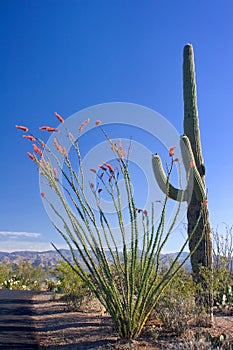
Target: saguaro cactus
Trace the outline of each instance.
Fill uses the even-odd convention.
[[[166,184],[166,177],[162,167],[160,158],[157,154],[153,156],[152,161],[153,168],[156,179],[160,188],[169,195],[172,199],[180,201],[187,201],[188,205],[187,214],[188,223],[189,247],[191,252],[201,239],[200,244],[191,257],[191,262],[194,279],[202,284],[203,290],[207,289],[206,283],[200,274],[200,267],[203,266],[212,269],[212,249],[211,236],[208,211],[206,197],[206,190],[204,177],[205,171],[201,145],[196,93],[196,89],[193,48],[191,44],[187,44],[184,48],[183,55],[183,88],[184,110],[184,134],[180,140],[181,151],[184,165],[187,175],[187,186],[185,190],[176,189],[170,184]],[[202,294],[202,302],[206,305],[210,306],[212,302],[211,291],[207,291],[207,293]],[[202,211],[202,215],[194,234],[191,237],[191,234]],[[203,295],[205,295],[205,300],[203,300]]]
[[[184,133],[189,138],[197,168],[201,178],[203,186],[205,186],[204,175],[205,177],[205,170],[202,153],[200,135],[197,104],[195,76],[193,47],[190,43],[184,47],[183,68],[183,87],[184,109]],[[204,230],[204,237],[199,246],[196,252],[191,259],[193,272],[197,279],[199,279],[199,264],[210,268],[212,268],[212,252],[211,237],[208,210],[206,205],[204,208],[204,214],[198,226],[196,234],[193,240],[189,241],[191,250]],[[196,195],[196,192],[194,191],[190,202],[188,206],[187,219],[188,217],[188,233],[191,232],[195,224],[197,216],[200,212],[202,204]]]

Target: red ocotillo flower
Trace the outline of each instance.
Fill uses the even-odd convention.
[[[46,193],[42,192],[41,195],[42,198],[45,198],[46,197]]]
[[[83,129],[90,121],[90,118],[89,118],[86,120],[80,125],[79,130],[81,133]]]
[[[101,125],[101,120],[96,120],[95,124],[98,126]]]
[[[24,126],[17,125],[15,126],[18,130],[19,129],[25,132],[28,132],[29,129],[28,128]]]
[[[192,161],[191,160],[190,165],[191,168],[194,167],[194,162]]]
[[[22,137],[31,141],[36,142],[36,138],[32,136],[28,135],[23,135]]]
[[[72,142],[73,140],[73,143],[76,139],[74,135],[70,132],[69,131],[68,135]]]
[[[40,148],[38,148],[36,144],[33,144],[34,151],[37,153],[41,153],[42,152]]]
[[[107,163],[103,163],[109,170],[112,174],[114,172],[114,168],[109,164]]]
[[[89,170],[94,173],[96,173],[96,170],[92,168]]]
[[[124,158],[126,155],[126,150],[125,152],[123,148],[122,141],[120,140],[118,140],[118,147],[117,152],[120,157],[120,158]]]
[[[58,150],[60,146],[56,138],[54,138],[53,142],[54,140],[54,144],[57,149]]]
[[[38,129],[40,130],[45,130],[49,132],[59,132],[61,131],[57,129],[52,127],[47,126],[43,126]]]
[[[54,113],[58,120],[62,123],[64,123],[64,119],[56,112],[54,112]]]
[[[67,159],[68,155],[66,148],[67,147],[63,147],[62,152],[61,150],[62,155],[66,157]]]
[[[169,148],[169,156],[172,156],[170,157],[174,156],[175,152],[176,146],[173,146]]]
[[[208,202],[207,198],[202,204],[203,207],[207,206]]]
[[[97,166],[104,171],[106,171],[108,169],[102,165]]]
[[[29,152],[27,152],[28,157],[32,160],[34,161],[35,160],[35,156],[33,155]]]
[[[61,131],[57,129],[52,127],[47,127],[47,129],[45,129],[49,132],[59,132]]]
[[[118,147],[119,145],[118,151],[121,152],[123,151],[122,141],[120,140],[118,140]]]

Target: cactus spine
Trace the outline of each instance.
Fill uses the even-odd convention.
[[[194,63],[194,56],[192,44],[188,44],[184,47],[183,56],[183,88],[184,110],[184,135],[180,139],[180,144],[183,161],[187,176],[187,186],[185,190],[176,189],[170,184],[164,186],[164,181],[166,181],[166,177],[162,168],[160,159],[157,154],[153,156],[152,163],[154,174],[159,186],[164,193],[168,192],[169,197],[175,200],[188,202],[187,218],[188,220],[188,235],[190,236],[196,224],[197,219],[203,209],[203,214],[194,235],[190,238],[189,245],[190,251],[193,251],[197,243],[205,232],[203,238],[191,257],[191,262],[194,279],[202,284],[202,286],[205,291],[202,295],[202,302],[207,306],[211,307],[212,301],[212,295],[211,291],[206,293],[206,285],[200,274],[200,265],[212,269],[212,250],[211,235],[209,221],[208,210],[207,206],[202,207],[206,197],[206,190],[204,178],[205,172],[205,168],[203,162],[198,115],[196,92],[195,72]],[[193,187],[190,192],[190,184],[189,177],[194,181],[192,183]],[[190,163],[192,166],[190,170]]]

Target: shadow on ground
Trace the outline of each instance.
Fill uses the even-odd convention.
[[[38,341],[32,318],[33,314],[33,305],[32,298],[35,294],[34,292],[22,291],[18,291],[0,290],[0,349],[3,350],[9,349],[13,350],[22,349],[27,350],[39,349]]]
[[[50,350],[61,349],[65,350],[100,349],[108,345],[116,343],[116,337],[114,337],[111,322],[109,317],[102,317],[98,314],[93,314],[77,312],[68,312],[65,304],[60,302],[51,300],[51,294],[42,292],[20,291],[0,290],[0,350],[5,350],[9,349],[14,350],[20,349],[29,350],[45,349]]]

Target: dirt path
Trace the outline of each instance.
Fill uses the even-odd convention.
[[[109,317],[100,317],[99,313],[77,312],[68,312],[64,303],[51,300],[51,293],[41,292],[20,291],[0,290],[0,350],[8,350],[6,349],[16,350],[20,349],[25,350],[40,350],[44,349],[49,350],[77,350],[102,349],[106,346],[116,342],[117,339],[112,332],[111,322]]]
[[[34,311],[35,313],[33,317],[34,325],[39,339],[40,349],[57,350],[78,350],[101,349],[105,349],[105,347],[117,343],[117,338],[112,329],[110,318],[109,316],[102,316],[97,312],[93,312],[89,305],[88,309],[81,312],[75,312],[67,311],[67,305],[63,302],[51,300],[51,293],[43,293],[33,297],[34,301]]]
[[[0,349],[3,350],[10,349],[14,350],[18,349],[31,350],[37,349],[39,348],[34,326],[32,320],[33,313],[32,304],[32,299],[35,294],[34,292],[23,291],[16,291],[0,290]]]

